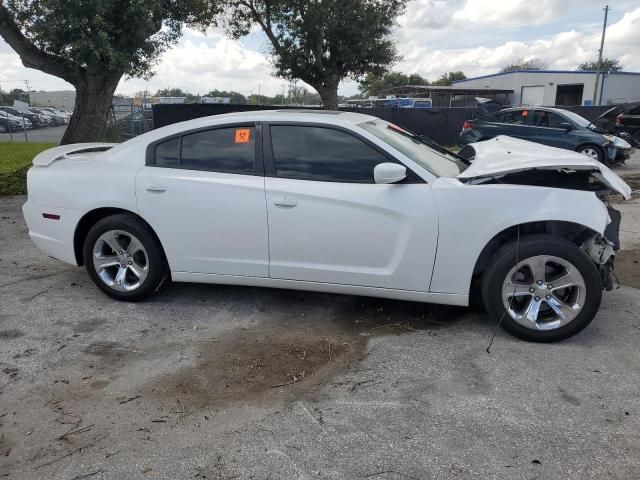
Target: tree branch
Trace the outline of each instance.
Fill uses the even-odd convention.
[[[24,66],[28,68],[33,68],[61,78],[73,84],[80,80],[83,76],[84,70],[81,66],[57,56],[45,52],[36,47],[33,43],[24,36],[15,22],[12,14],[4,5],[0,4],[0,35],[16,52],[20,57]]]

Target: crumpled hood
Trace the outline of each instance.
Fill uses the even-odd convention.
[[[484,177],[493,177],[530,170],[545,169],[569,171],[574,170],[585,170],[593,172],[593,176],[612,190],[619,193],[626,199],[631,199],[631,188],[616,174],[603,164],[582,154],[568,150],[551,147],[532,142],[501,135],[490,140],[469,144],[475,151],[475,157],[472,163],[458,178],[465,179]]]

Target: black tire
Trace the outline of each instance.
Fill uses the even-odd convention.
[[[595,151],[597,154],[597,160],[601,163],[605,164],[605,155],[604,151],[600,146],[593,144],[587,144],[581,146],[576,149],[576,152],[581,153],[583,153],[590,149]]]
[[[575,335],[586,327],[593,319],[598,311],[602,296],[602,284],[598,269],[588,255],[572,242],[552,235],[541,234],[528,236],[520,239],[519,248],[514,240],[504,245],[497,251],[483,276],[482,296],[489,315],[509,333],[523,340],[544,343],[561,341]],[[566,261],[575,266],[584,279],[586,293],[583,308],[574,319],[565,325],[553,330],[540,330],[524,327],[509,315],[503,303],[502,293],[503,283],[512,269],[516,264],[516,253],[520,262],[529,258],[541,255],[547,255],[557,257]]]
[[[162,248],[159,241],[150,226],[140,218],[132,214],[123,213],[114,215],[101,219],[92,226],[88,232],[83,245],[83,257],[86,270],[96,286],[109,296],[117,300],[135,302],[143,300],[155,294],[169,279],[169,268]],[[146,252],[148,272],[144,282],[133,291],[121,291],[115,290],[102,281],[97,272],[93,260],[93,247],[101,236],[111,230],[116,230],[126,232],[135,236],[142,244]]]

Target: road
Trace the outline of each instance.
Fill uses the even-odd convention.
[[[58,126],[32,130],[27,130],[27,138],[29,142],[48,143],[59,143],[66,129],[66,126]],[[14,141],[25,142],[25,136],[24,132],[15,132],[10,135],[9,133],[0,134],[0,142],[7,141]]]

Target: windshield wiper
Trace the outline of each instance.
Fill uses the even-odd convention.
[[[415,138],[424,143],[428,145],[435,150],[441,153],[445,154],[450,155],[463,162],[464,164],[469,165],[472,163],[467,160],[456,153],[449,150],[443,147],[439,144],[429,137],[424,135],[415,135],[414,139]]]

